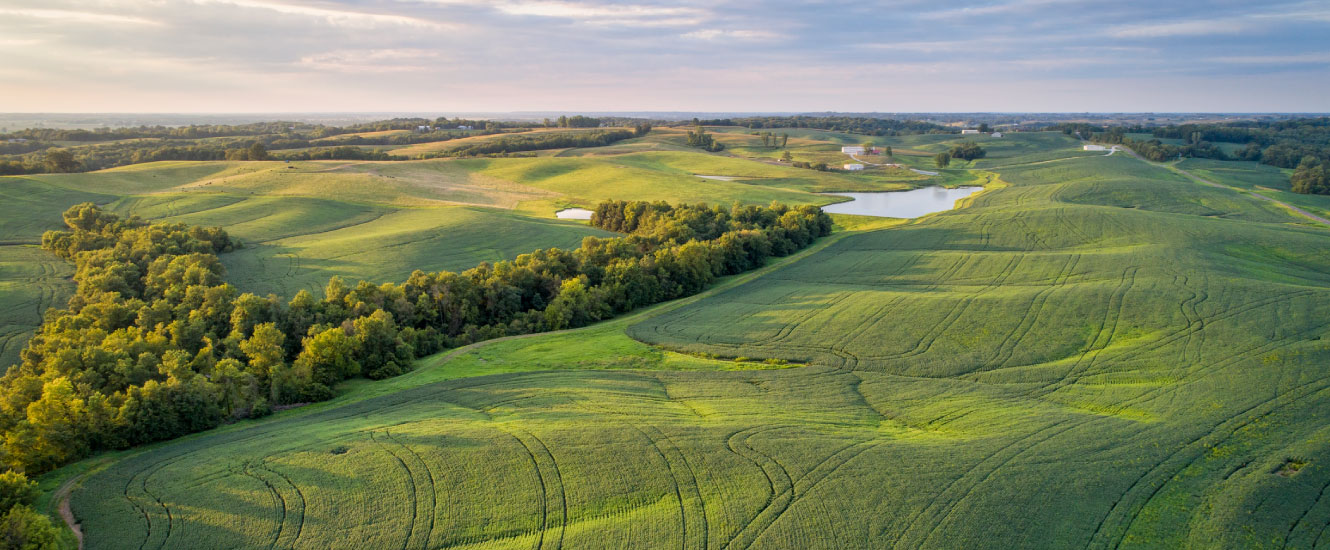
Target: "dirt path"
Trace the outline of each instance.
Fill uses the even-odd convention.
[[[1192,180],[1212,187],[1231,190],[1236,192],[1249,194],[1260,200],[1267,201],[1286,209],[1296,214],[1326,226],[1330,226],[1330,219],[1319,216],[1297,207],[1253,191],[1246,191],[1233,187],[1217,183],[1198,176],[1176,166],[1163,163],[1157,163],[1144,158],[1128,147],[1120,146],[1122,150],[1140,161],[1174,171]]]
[[[84,537],[79,523],[73,514],[70,505],[69,497],[73,487],[88,474],[84,473],[70,478],[60,485],[53,494],[53,499],[58,503],[58,512],[62,519],[76,537],[79,550],[84,549]]]

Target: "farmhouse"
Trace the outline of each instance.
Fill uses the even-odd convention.
[[[861,146],[843,146],[840,151],[844,154],[848,154],[852,155],[863,154],[865,153],[865,148]]]
[[[421,126],[417,126],[416,131],[421,132],[429,132],[433,130],[434,129],[430,126],[426,125],[419,125]]]
[[[1107,149],[1105,146],[1101,145],[1088,144],[1083,146],[1084,151],[1106,151]]]
[[[853,163],[851,164],[846,164],[843,166],[844,170],[851,171],[860,171],[864,169],[864,164]]]
[[[991,135],[992,137],[999,138],[1003,137],[1003,134],[1000,132],[993,132]]]
[[[474,130],[474,126],[466,125],[460,125],[456,128],[459,130]]]
[[[971,134],[980,134],[979,130],[975,129],[963,129],[960,133],[964,135]]]

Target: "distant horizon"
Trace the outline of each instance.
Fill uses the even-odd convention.
[[[304,115],[421,115],[435,113],[450,115],[518,114],[542,115],[547,114],[613,116],[623,116],[635,114],[699,114],[760,116],[771,115],[787,116],[844,115],[923,115],[934,114],[957,115],[1042,115],[1257,115],[1298,116],[1330,116],[1330,111],[1174,111],[1156,110],[1134,111],[1023,111],[979,110],[870,111],[858,110],[845,111],[827,110],[752,111],[702,110],[606,110],[598,111],[569,109],[537,110],[477,110],[471,111],[424,109],[420,110],[384,111],[371,110],[295,111],[279,110],[267,111],[260,110],[252,111],[0,111],[0,116],[19,115],[190,115],[218,116],[299,114]]]

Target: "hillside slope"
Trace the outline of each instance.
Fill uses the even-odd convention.
[[[1268,204],[1193,182],[1125,156],[1063,156],[1036,147],[991,163],[1008,186],[982,194],[967,207],[889,229],[844,236],[812,254],[704,298],[632,320],[475,348],[433,360],[382,396],[165,444],[112,464],[76,489],[72,503],[93,548],[369,547],[602,548],[1044,548],[1313,547],[1330,544],[1330,427],[1330,320],[1330,235]],[[788,369],[721,371],[730,361],[704,361],[684,369],[625,337],[623,331],[644,341],[687,352],[807,363]],[[463,378],[500,362],[508,374]]]

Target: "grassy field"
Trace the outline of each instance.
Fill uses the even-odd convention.
[[[1220,184],[1255,192],[1298,207],[1322,216],[1330,216],[1330,196],[1292,193],[1290,177],[1293,171],[1253,162],[1216,161],[1205,159],[1185,159],[1176,165],[1195,175]]]
[[[355,548],[624,548],[1309,548],[1330,546],[1330,372],[1330,320],[1330,234],[1237,191],[1208,187],[1124,155],[1084,156],[1058,135],[1009,136],[991,145],[986,165],[1002,179],[961,209],[881,228],[856,218],[837,221],[865,231],[838,234],[800,255],[751,275],[730,279],[710,293],[584,329],[485,343],[422,360],[417,371],[394,380],[354,384],[336,401],[154,447],[115,462],[83,481],[71,500],[92,548]],[[562,192],[559,165],[527,162],[477,170]],[[650,155],[617,163],[653,172],[693,171],[705,161]],[[930,151],[950,146],[941,136],[901,138],[901,146]]]
[[[61,214],[68,205],[86,201],[105,201],[112,197],[103,194],[65,189],[34,180],[22,178],[0,178],[0,369],[4,369],[17,361],[19,352],[41,320],[43,312],[50,307],[62,307],[75,287],[69,279],[73,273],[72,266],[39,248],[42,232],[62,228]]]

